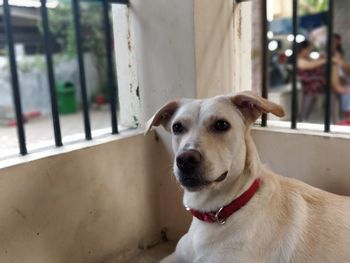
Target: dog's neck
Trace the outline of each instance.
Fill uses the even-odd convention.
[[[250,135],[250,130],[247,130],[245,138],[246,150],[246,154],[244,170],[240,174],[235,177],[236,178],[233,184],[227,185],[227,189],[219,188],[216,189],[214,188],[205,189],[201,191],[197,192],[190,192],[185,190],[183,200],[184,206],[200,211],[206,212],[215,211],[228,204],[233,200],[239,196],[249,188],[256,178],[260,176],[262,168],[262,166],[256,147]]]

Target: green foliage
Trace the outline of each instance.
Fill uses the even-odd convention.
[[[45,61],[43,56],[40,56],[36,55],[30,60],[17,61],[17,66],[18,70],[24,73],[28,73],[33,71],[33,69],[35,69],[40,71],[44,70],[45,66]]]
[[[300,0],[299,5],[299,14],[301,15],[305,15],[318,13],[327,11],[328,9],[328,0]]]
[[[104,31],[102,17],[102,7],[100,3],[94,3],[80,2],[80,20],[82,36],[82,44],[84,52],[89,52],[93,55],[94,63],[98,72],[99,78],[99,89],[102,90],[105,82],[106,84],[106,53],[104,41]],[[62,52],[60,55],[55,58],[61,61],[65,59],[71,59],[76,57],[76,46],[74,26],[73,21],[72,8],[70,2],[60,2],[58,7],[49,11],[49,16],[50,30],[55,40],[59,45]]]

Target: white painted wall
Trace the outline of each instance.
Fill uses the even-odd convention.
[[[192,98],[196,98],[196,81],[195,54],[193,8],[193,0],[183,0],[170,1],[166,0],[131,0],[130,7],[130,13],[133,17],[134,26],[137,68],[141,99],[141,113],[140,118],[142,125],[163,105],[170,100],[183,97]],[[161,130],[160,137],[164,142],[169,142],[169,135]],[[171,147],[170,143],[166,143],[168,151],[171,154]]]
[[[234,17],[233,8],[233,1],[221,0],[211,1],[213,0],[194,0],[195,47],[196,63],[197,98],[205,98],[217,95],[231,93],[234,89],[234,67],[233,63],[234,51],[234,32],[233,21]]]
[[[140,92],[142,100],[142,111],[144,120],[148,119],[162,105],[169,100],[176,98],[187,97],[192,98],[196,97],[195,53],[194,38],[193,1],[185,0],[178,0],[174,1],[164,0],[131,0],[130,8],[131,13],[134,17],[134,23],[136,39],[136,53],[138,65]]]
[[[141,121],[140,119],[141,113],[141,103],[139,91],[139,86],[137,70],[137,65],[135,47],[135,37],[133,23],[133,16],[130,15],[130,10],[124,5],[116,4],[112,4],[113,29],[114,37],[114,47],[116,59],[116,64],[118,84],[119,112],[118,119],[119,124],[128,127],[135,127],[139,125]]]

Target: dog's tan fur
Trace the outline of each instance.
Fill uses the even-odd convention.
[[[194,218],[188,233],[181,238],[174,253],[161,262],[200,262],[271,263],[341,263],[350,262],[350,199],[323,191],[296,180],[277,175],[262,165],[250,134],[250,126],[262,112],[270,112],[278,116],[283,116],[283,109],[279,106],[263,99],[249,92],[246,92],[231,96],[221,96],[205,100],[188,100],[172,101],[160,109],[149,122],[147,130],[154,126],[162,125],[170,132],[173,122],[184,122],[187,128],[186,132],[172,137],[175,156],[181,151],[187,148],[196,149],[204,156],[204,177],[212,181],[226,169],[230,172],[223,182],[215,182],[197,191],[189,191],[184,187],[184,205],[203,212],[215,211],[229,203],[246,190],[257,177],[261,177],[261,185],[257,193],[247,204],[228,219],[224,225],[206,223]],[[231,129],[225,134],[213,134],[208,127],[216,118],[225,118],[231,125]],[[179,172],[174,164],[174,173],[177,179]]]

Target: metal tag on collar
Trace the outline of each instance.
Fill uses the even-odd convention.
[[[219,219],[219,216],[224,207],[222,207],[215,213],[214,218],[215,218],[215,222],[217,222],[219,224],[224,225],[226,221],[226,219]]]

